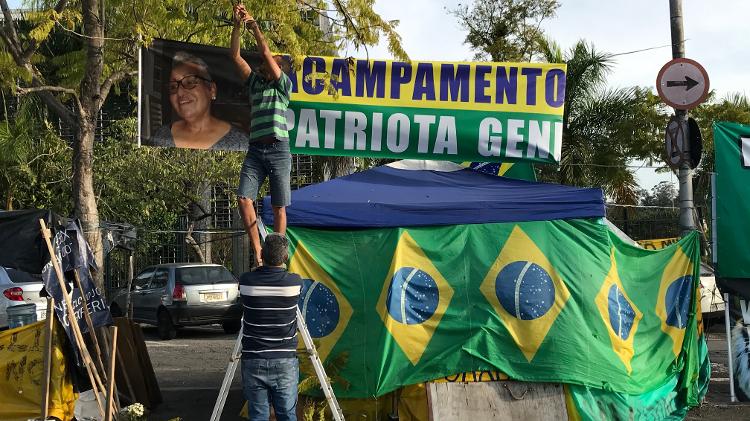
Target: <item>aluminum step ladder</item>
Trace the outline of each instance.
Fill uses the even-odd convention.
[[[298,306],[296,310],[297,320],[297,327],[302,337],[305,348],[308,355],[314,368],[322,390],[326,398],[334,420],[337,421],[344,421],[344,417],[334,393],[328,377],[325,372],[324,367],[316,349],[300,309]],[[242,356],[242,341],[243,333],[241,328],[234,346],[221,388],[210,419],[212,421],[219,421],[221,417],[226,401],[227,396],[236,371]],[[267,233],[264,225],[260,218],[257,218],[258,226],[261,237],[264,241]],[[244,321],[242,325],[244,328]]]

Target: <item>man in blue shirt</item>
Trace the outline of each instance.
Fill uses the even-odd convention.
[[[296,356],[297,334],[296,310],[303,281],[299,275],[287,272],[284,265],[288,258],[288,240],[280,234],[272,233],[267,236],[262,252],[263,265],[253,271],[244,273],[240,278],[240,291],[244,314],[242,348],[242,368],[244,397],[248,400],[249,421],[261,420],[268,421],[270,412],[269,397],[278,421],[296,420],[297,388],[299,373],[299,363]]]

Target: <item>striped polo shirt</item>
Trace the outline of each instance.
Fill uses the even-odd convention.
[[[250,134],[250,143],[254,142],[262,138],[273,137],[280,141],[289,141],[287,128],[286,113],[290,99],[290,94],[292,87],[291,79],[283,71],[278,81],[268,81],[262,77],[258,76],[253,71],[248,78],[246,83],[248,90],[251,109]]]
[[[280,358],[292,358],[296,356],[297,334],[297,326],[296,311],[302,284],[301,276],[290,273],[283,268],[277,267],[261,266],[254,271],[244,273],[240,278],[239,285],[244,317],[242,346],[243,358],[261,358],[265,359]]]

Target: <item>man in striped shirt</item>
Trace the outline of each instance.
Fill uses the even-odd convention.
[[[288,260],[288,245],[286,237],[272,232],[266,239],[262,251],[264,264],[251,272],[244,273],[240,278],[240,292],[244,311],[242,353],[243,392],[248,401],[249,419],[267,421],[269,417],[269,397],[274,409],[276,420],[296,420],[297,388],[299,373],[299,364],[296,356],[297,334],[296,311],[302,284],[300,275],[288,273],[283,264]]]
[[[234,27],[232,32],[230,53],[243,80],[246,80],[251,108],[250,135],[250,143],[240,176],[238,195],[240,213],[253,247],[257,265],[261,265],[261,246],[253,203],[267,175],[270,180],[271,201],[274,214],[274,231],[285,235],[286,225],[286,216],[285,207],[291,204],[290,178],[291,174],[291,157],[287,127],[286,112],[289,103],[292,81],[282,70],[283,58],[272,54],[256,22],[241,3],[233,7]],[[252,30],[263,62],[257,69],[253,69],[240,55],[240,39],[242,24]]]

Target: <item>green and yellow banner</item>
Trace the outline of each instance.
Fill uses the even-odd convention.
[[[337,396],[356,398],[380,396],[397,388],[467,372],[500,372],[504,378],[537,382],[556,382],[636,396],[673,384],[670,393],[681,397],[681,406],[698,403],[697,381],[700,358],[695,296],[698,287],[699,245],[695,232],[662,250],[652,251],[633,247],[608,234],[608,229],[597,220],[555,221],[339,231],[292,227],[287,231],[293,245],[289,269],[305,278],[299,305],[323,360],[338,363],[338,375],[348,380],[348,388],[337,387]]]
[[[567,67],[562,64],[511,63],[480,63],[367,60],[308,56],[303,59],[300,69],[290,74],[293,86],[287,124],[291,128],[290,139],[293,152],[316,155],[356,156],[481,162],[516,161],[555,163],[559,161],[562,137],[562,121]]]
[[[489,163],[559,163],[562,144],[562,124],[567,76],[565,64],[527,63],[401,61],[310,56],[294,57],[294,66],[282,66],[292,82],[289,108],[285,119],[277,117],[290,131],[291,152],[302,154],[402,159],[446,160],[456,162]],[[171,125],[190,118],[190,114],[178,106],[176,93],[170,91],[168,82],[179,76],[173,71],[181,66],[175,57],[181,57],[204,63],[211,80],[213,94],[196,103],[219,121],[228,122],[242,133],[249,134],[251,109],[246,80],[241,80],[227,48],[157,39],[141,52],[139,144],[150,146],[246,151],[249,142],[226,139],[224,135],[201,139],[200,144],[187,140],[175,143]],[[253,68],[261,64],[261,56],[255,52],[243,51],[242,56]],[[191,90],[191,97],[200,98],[210,91]]]

